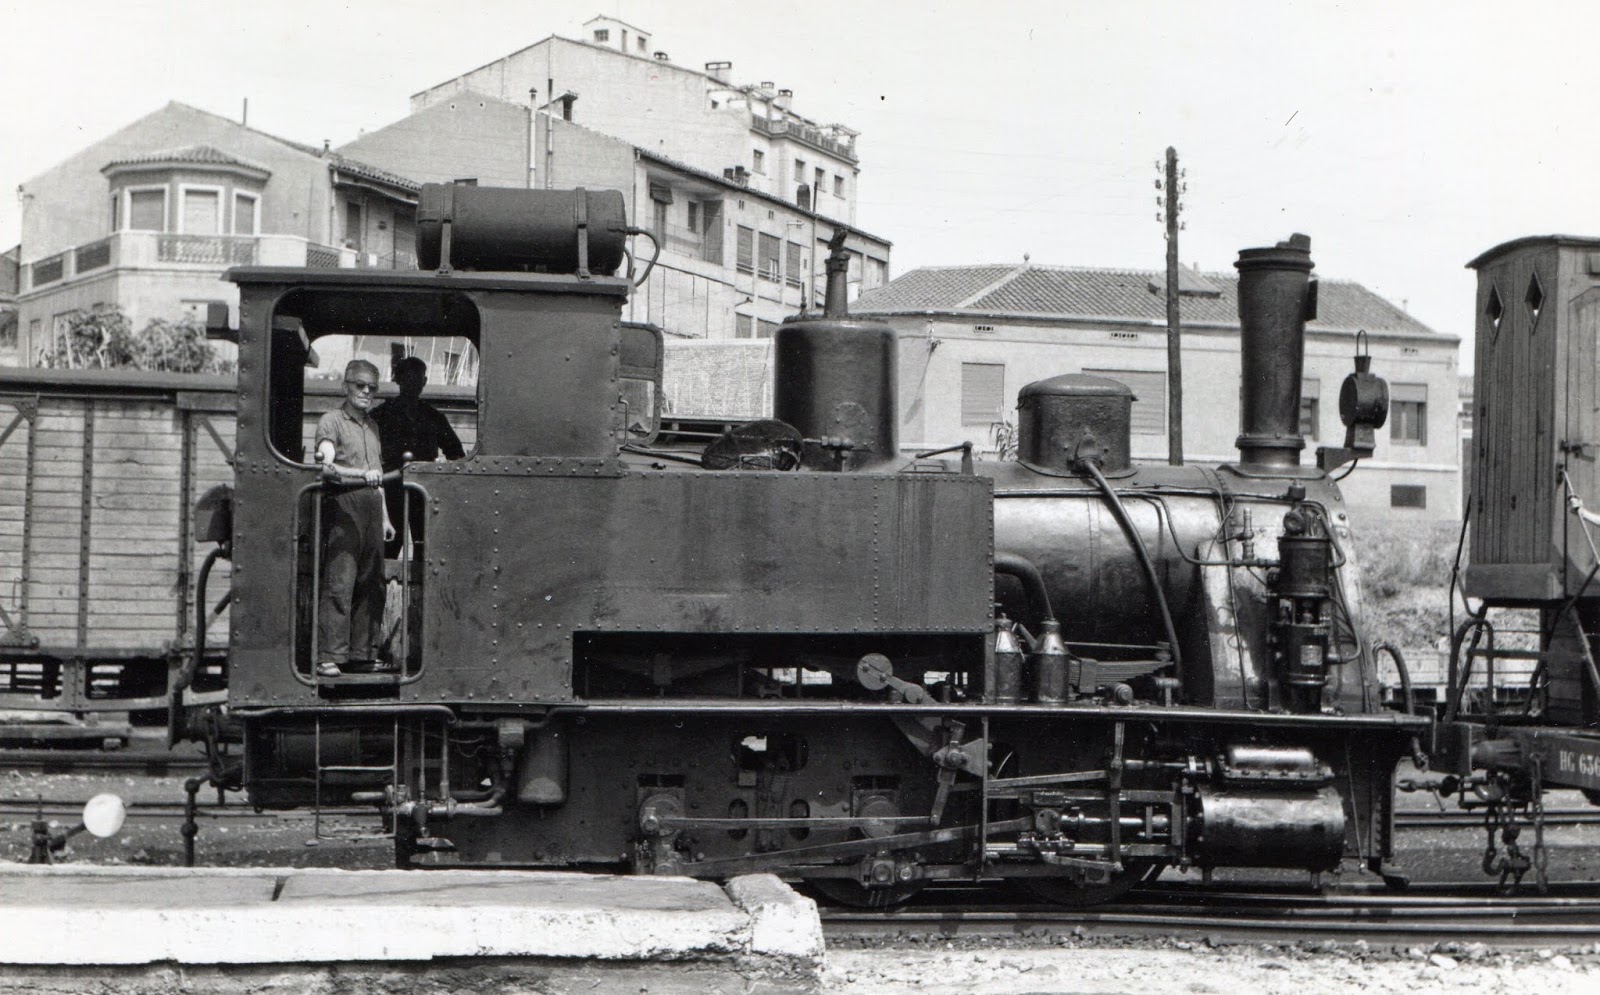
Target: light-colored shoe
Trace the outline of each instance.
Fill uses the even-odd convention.
[[[336,678],[342,676],[342,672],[339,665],[330,661],[325,661],[318,664],[316,668],[316,675],[320,678]]]

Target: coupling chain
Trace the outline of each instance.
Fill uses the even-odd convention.
[[[1521,829],[1516,820],[1516,806],[1505,801],[1501,800],[1492,801],[1486,808],[1484,822],[1487,839],[1481,867],[1484,873],[1498,878],[1497,890],[1503,894],[1514,894],[1520,886],[1524,876],[1533,866],[1533,860],[1520,848],[1519,841]]]

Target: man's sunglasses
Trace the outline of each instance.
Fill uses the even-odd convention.
[[[343,382],[348,386],[354,387],[359,391],[366,393],[371,393],[376,391],[378,386],[376,382],[370,382],[347,380]]]

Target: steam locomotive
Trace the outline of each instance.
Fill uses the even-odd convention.
[[[1304,323],[1316,310],[1307,238],[1239,254],[1243,412],[1237,464],[1141,467],[1129,458],[1130,391],[1117,381],[1071,373],[1023,389],[1017,459],[974,462],[970,451],[903,455],[897,443],[894,333],[846,312],[844,252],[829,258],[826,310],[792,317],[776,332],[774,418],[736,427],[695,454],[652,446],[662,359],[661,332],[620,320],[631,281],[617,274],[630,233],[620,193],[426,186],[420,195],[419,271],[232,269],[241,296],[236,478],[228,499],[208,502],[198,528],[232,564],[227,720],[238,728],[244,757],[218,774],[260,808],[373,805],[400,864],[582,868],[714,878],[770,870],[846,903],[890,906],[932,881],[1013,879],[1061,903],[1103,901],[1168,867],[1288,867],[1316,876],[1350,863],[1391,879],[1393,771],[1427,729],[1425,720],[1382,708],[1342,499],[1327,471],[1369,450],[1387,407],[1383,381],[1359,367],[1341,393],[1347,443],[1302,466],[1298,416]],[[482,356],[477,449],[462,462],[406,465],[400,484],[426,514],[388,569],[401,588],[395,672],[319,676],[315,667],[323,496],[336,486],[306,454],[301,373],[316,340],[334,333],[465,337]],[[212,734],[224,724],[217,709],[179,731]]]

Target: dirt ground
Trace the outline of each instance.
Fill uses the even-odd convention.
[[[1452,951],[1373,949],[1364,945],[1246,946],[1214,947],[1181,939],[1119,946],[1068,941],[1059,946],[869,950],[829,949],[822,990],[830,995],[1059,995],[1066,993],[1225,993],[1229,995],[1315,995],[1322,993],[1412,993],[1457,991],[1500,995],[1590,995],[1600,984],[1600,946],[1565,952],[1550,950],[1504,953],[1469,944]]]

